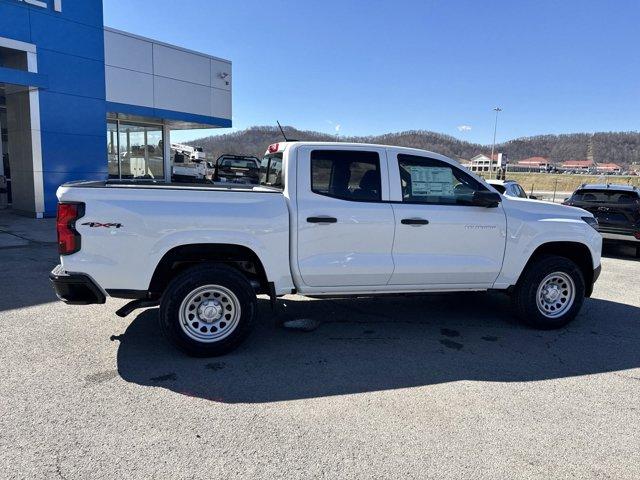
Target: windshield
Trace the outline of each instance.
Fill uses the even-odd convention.
[[[284,184],[285,180],[282,168],[283,162],[283,153],[275,153],[273,154],[268,154],[262,159],[260,167],[259,182],[260,185],[269,186],[284,189]]]
[[[256,160],[246,159],[226,159],[221,162],[221,167],[235,168],[254,169],[258,169],[258,164]]]

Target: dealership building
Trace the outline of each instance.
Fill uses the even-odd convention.
[[[103,0],[0,0],[0,156],[1,198],[17,212],[39,217],[56,215],[56,191],[60,184],[74,180],[118,178],[145,181],[171,179],[171,131],[187,129],[231,127],[231,61],[103,26]]]

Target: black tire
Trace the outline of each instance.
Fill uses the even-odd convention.
[[[205,264],[190,268],[176,276],[169,284],[163,295],[160,307],[159,318],[160,328],[165,337],[175,345],[189,355],[197,357],[209,357],[223,355],[237,348],[249,334],[253,326],[257,307],[257,300],[255,292],[246,277],[236,270],[225,265],[217,264]],[[187,334],[181,324],[180,311],[182,302],[195,290],[206,285],[213,285],[220,286],[229,291],[235,296],[239,304],[240,310],[235,328],[224,338],[208,343],[204,341],[198,341]]]
[[[561,328],[573,320],[581,309],[585,296],[585,281],[582,272],[574,262],[564,257],[552,255],[539,255],[533,259],[521,276],[512,295],[512,306],[517,317],[526,324],[534,328],[546,330]],[[561,272],[567,275],[573,280],[574,294],[573,304],[560,315],[552,318],[542,313],[538,306],[536,298],[539,286],[546,277],[554,272]]]

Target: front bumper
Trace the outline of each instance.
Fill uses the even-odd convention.
[[[105,294],[102,291],[88,275],[77,273],[66,273],[61,265],[57,265],[49,275],[51,281],[57,296],[60,300],[68,304],[75,305],[104,304],[106,300]]]
[[[597,265],[599,266],[594,269],[593,277],[593,281],[594,285],[595,283],[598,279],[601,273],[601,269],[602,269],[601,265]]]
[[[598,265],[593,271],[593,275],[590,284],[586,285],[586,290],[585,295],[587,298],[591,297],[591,296],[593,292],[594,286],[599,277],[601,273],[601,265]]]

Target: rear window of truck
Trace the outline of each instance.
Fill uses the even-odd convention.
[[[232,168],[254,169],[258,168],[257,162],[253,160],[235,159],[226,159],[221,162],[221,167]]]
[[[577,190],[572,197],[571,201],[593,203],[633,203],[639,200],[638,194],[636,192],[615,190],[611,189],[603,190],[587,189],[589,190]]]
[[[284,189],[285,182],[283,168],[283,153],[266,154],[263,158],[260,165],[259,182],[260,185]]]

